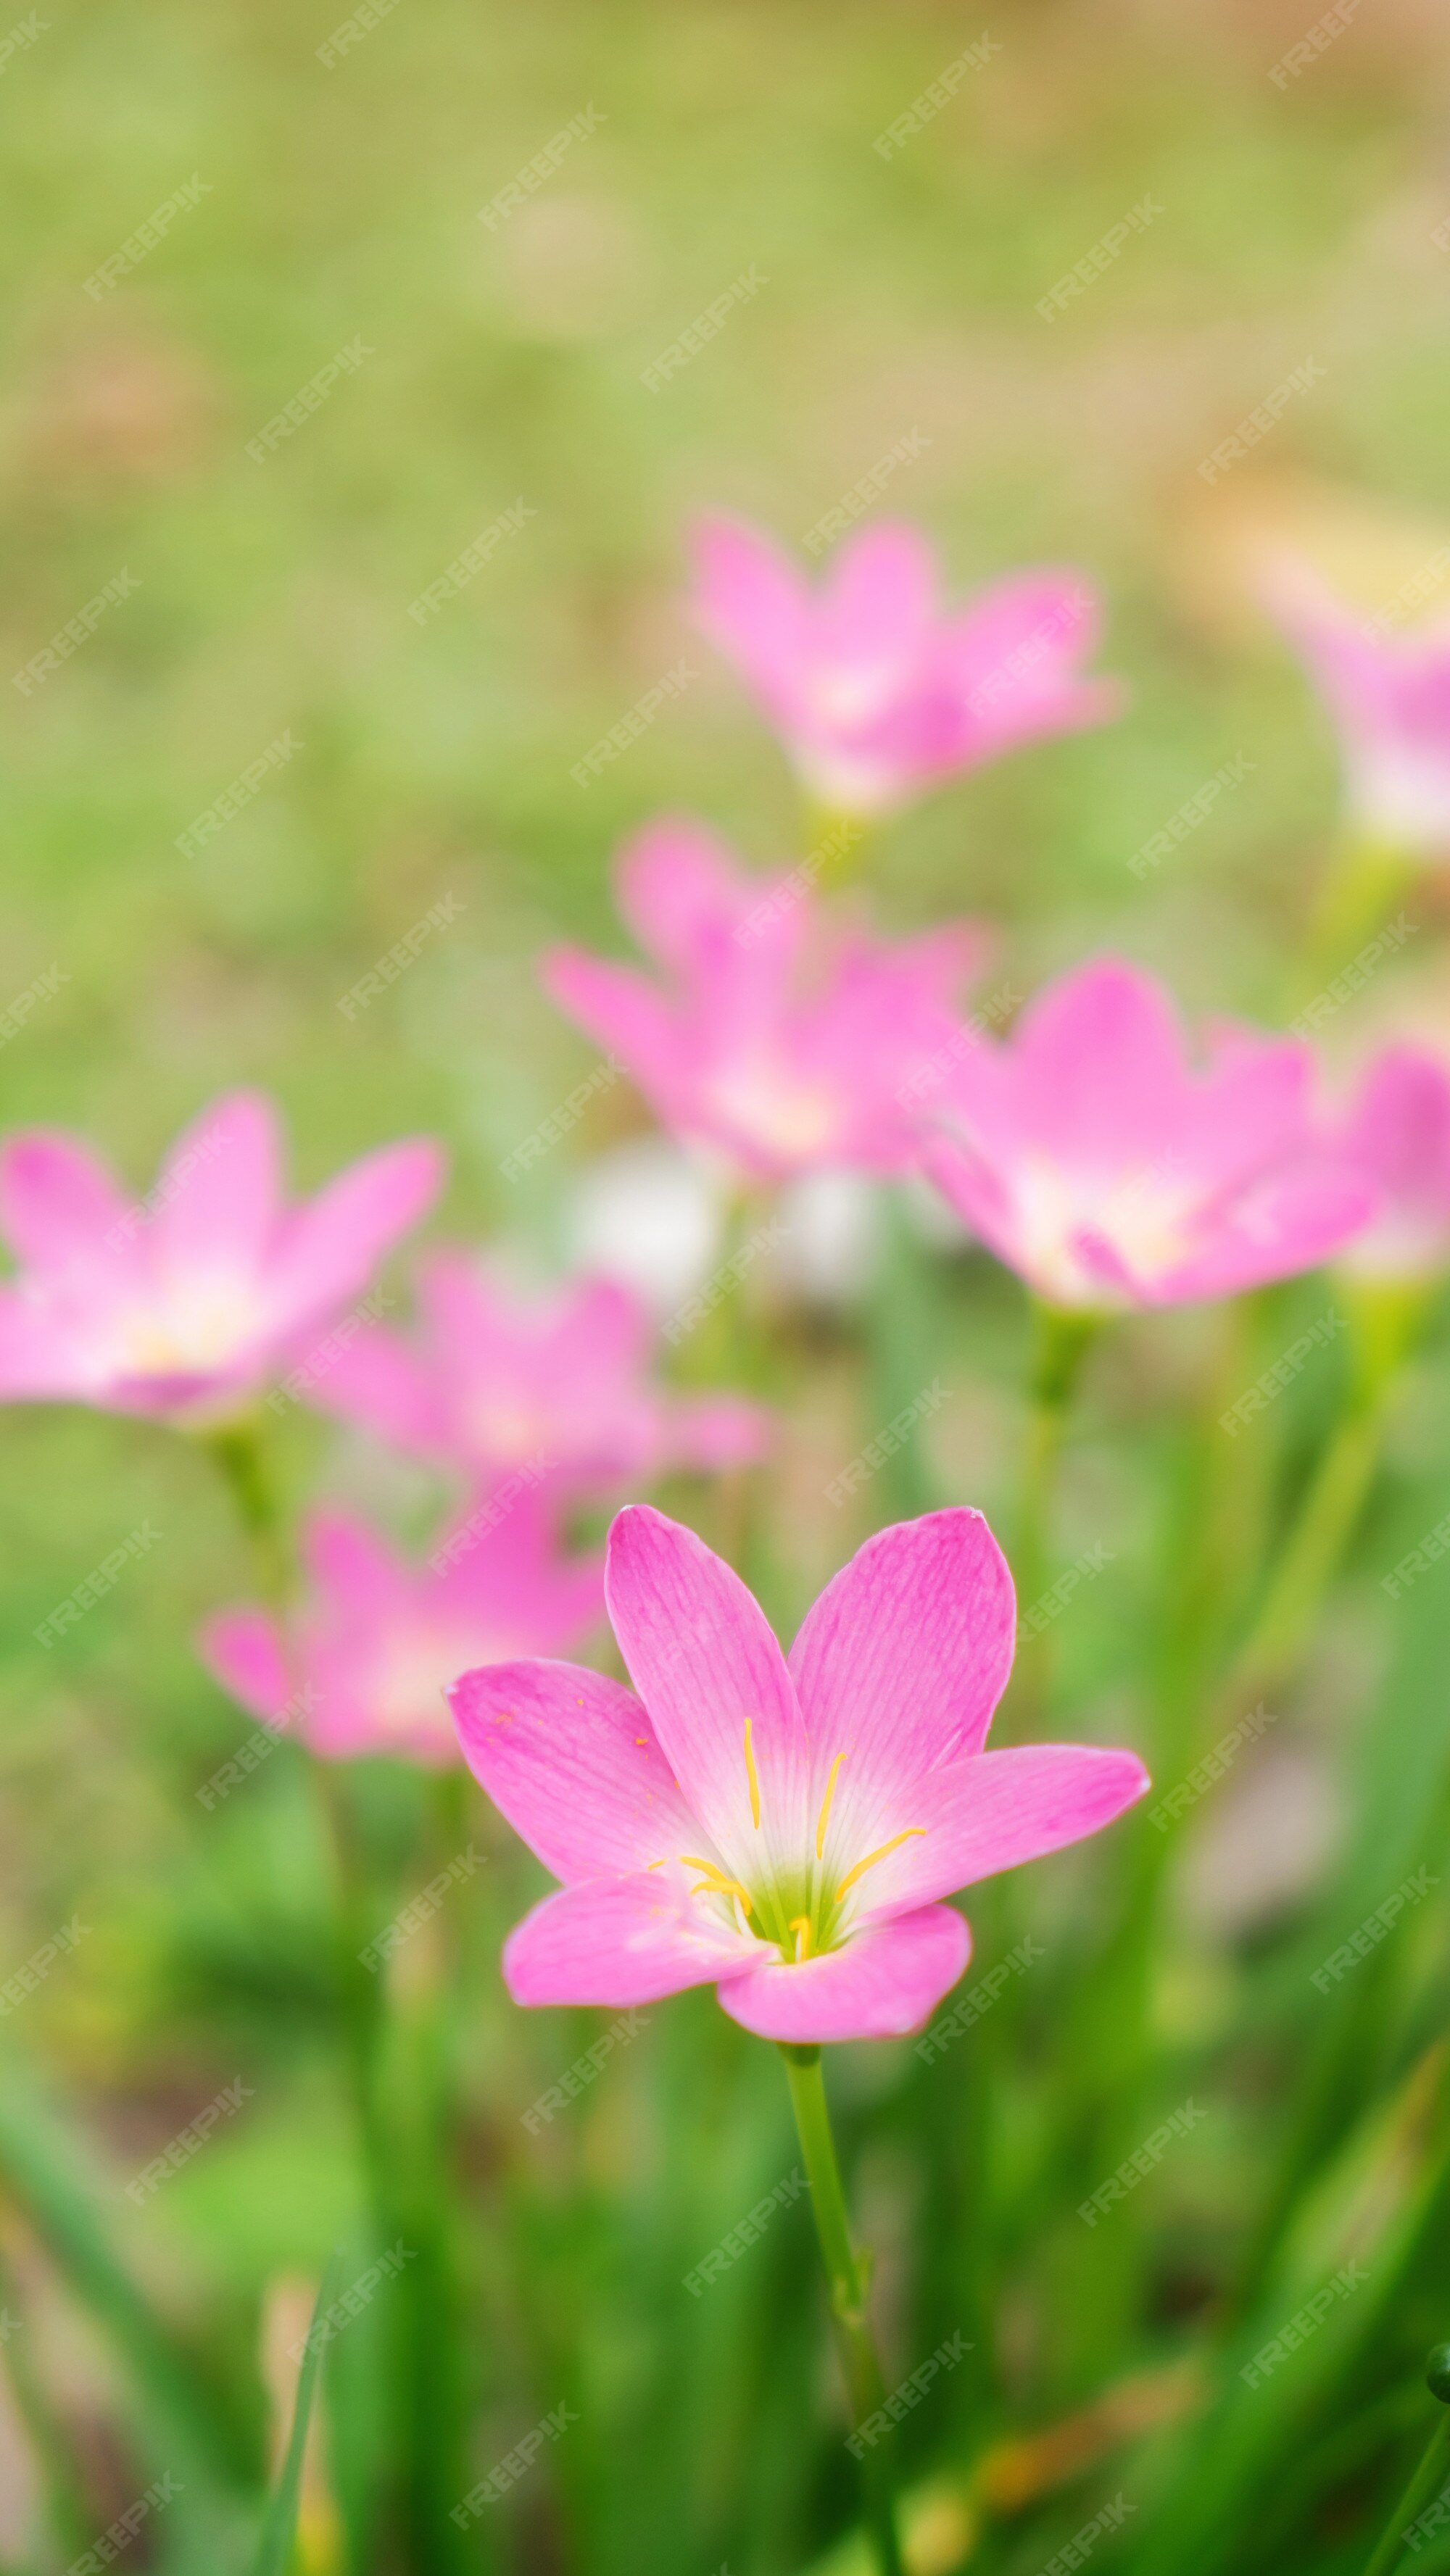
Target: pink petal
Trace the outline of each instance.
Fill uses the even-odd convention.
[[[436,1417],[428,1375],[402,1337],[384,1328],[365,1327],[338,1348],[314,1374],[304,1373],[300,1391],[305,1401],[324,1413],[358,1423],[403,1450],[430,1452],[436,1447],[442,1431]]]
[[[84,1397],[94,1391],[94,1374],[86,1371],[78,1343],[52,1320],[43,1307],[15,1287],[0,1286],[0,1400],[10,1401]]]
[[[948,1906],[935,1905],[860,1930],[841,1948],[797,1965],[771,1964],[733,1978],[720,1991],[720,2005],[736,2022],[768,2039],[803,2044],[903,2035],[919,2027],[963,1972],[971,1951],[971,1932],[964,1918]]]
[[[593,2004],[618,2008],[651,2001],[691,1986],[739,1976],[759,1953],[759,1943],[713,1922],[689,1897],[687,1880],[679,1873],[656,1872],[569,1886],[544,1899],[509,1935],[503,1950],[503,1975],[511,1997],[520,2005]]]
[[[676,1401],[669,1416],[669,1447],[671,1456],[681,1464],[707,1473],[755,1462],[769,1453],[779,1431],[777,1417],[770,1409],[728,1396],[703,1396]]]
[[[336,1305],[364,1288],[382,1255],[427,1212],[442,1185],[445,1167],[440,1147],[428,1140],[416,1140],[378,1149],[347,1168],[290,1218],[275,1263],[271,1289],[275,1318],[282,1329],[295,1329],[320,1318]]]
[[[540,965],[540,980],[551,999],[609,1055],[616,1056],[670,1124],[662,1105],[671,1099],[688,1060],[688,1050],[675,1015],[645,974],[632,967],[607,963],[576,949],[560,947],[546,953]]]
[[[447,1693],[465,1759],[488,1795],[545,1866],[565,1882],[596,1880],[607,1874],[638,1872],[698,1848],[699,1828],[680,1795],[643,1707],[633,1693],[611,1680],[571,1663],[531,1659],[484,1667],[465,1674]]]
[[[193,1268],[256,1267],[267,1249],[280,1211],[279,1140],[275,1109],[263,1094],[241,1091],[218,1100],[188,1127],[169,1151],[158,1179],[151,1243],[161,1258]]]
[[[83,1146],[60,1132],[35,1130],[13,1137],[0,1154],[0,1226],[20,1262],[43,1275],[68,1271],[73,1265],[102,1266],[118,1261],[117,1247],[107,1247],[106,1236],[119,1228],[122,1249],[131,1237],[128,1205],[105,1166]]]
[[[287,1707],[293,1687],[281,1634],[276,1622],[261,1611],[245,1608],[216,1614],[204,1623],[197,1642],[202,1663],[240,1704],[269,1722],[275,1722]]]
[[[919,531],[908,523],[880,522],[844,543],[835,557],[815,621],[815,643],[833,665],[857,665],[867,671],[906,667],[918,653],[930,632],[936,586],[933,552]]]
[[[609,1533],[605,1596],[620,1649],[684,1795],[734,1875],[748,1883],[758,1873],[762,1848],[779,1871],[794,1865],[804,1840],[810,1747],[786,1663],[759,1606],[736,1574],[691,1531],[648,1506],[630,1506],[618,1514]],[[759,1796],[759,1825],[755,1820],[746,1750],[747,1724]]]
[[[715,514],[699,521],[694,532],[697,620],[704,632],[753,679],[772,688],[790,681],[802,661],[808,629],[809,593],[792,563],[774,543],[748,524]]]
[[[972,1755],[898,1790],[881,1808],[873,1829],[887,1842],[905,1830],[912,1834],[858,1881],[859,1920],[869,1921],[911,1910],[1007,1869],[1044,1856],[1103,1828],[1146,1793],[1151,1781],[1136,1755],[1119,1749],[1049,1744]]]
[[[1120,1168],[1164,1150],[1183,1109],[1187,1085],[1182,1030],[1173,1002],[1159,982],[1116,957],[1092,962],[1053,983],[1028,1006],[1014,1034],[1021,1120],[1032,1140],[1065,1157]],[[963,1067],[962,1096],[970,1105],[973,1059]]]
[[[405,1602],[409,1588],[406,1567],[374,1529],[360,1517],[338,1511],[317,1511],[308,1519],[303,1538],[303,1554],[314,1585],[344,1629],[376,1626],[386,1607]]]
[[[641,947],[665,965],[685,975],[707,964],[721,936],[729,936],[737,919],[748,909],[756,891],[721,839],[689,821],[669,819],[655,824],[634,836],[621,851],[616,869],[618,907]]]

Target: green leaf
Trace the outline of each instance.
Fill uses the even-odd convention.
[[[310,2339],[332,2297],[339,2274],[340,2250],[334,2250],[324,2272],[314,2310],[303,2366],[299,2378],[287,2453],[265,2518],[250,2576],[286,2576],[296,2532],[306,2441],[321,2368],[323,2344]]]

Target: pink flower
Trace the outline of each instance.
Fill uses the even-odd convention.
[[[1298,560],[1281,561],[1264,587],[1266,603],[1302,657],[1328,704],[1339,733],[1350,812],[1359,829],[1381,841],[1433,859],[1450,855],[1450,623],[1444,617],[1404,633],[1385,631],[1383,620],[1359,620]]]
[[[881,522],[844,543],[817,595],[768,536],[728,517],[702,521],[695,541],[698,623],[747,679],[808,789],[830,809],[867,816],[899,805],[946,776],[976,767],[1029,740],[1101,721],[1117,711],[1121,693],[1113,683],[1082,677],[1079,667],[1096,640],[1100,619],[1097,601],[1078,576],[1058,569],[1020,574],[993,585],[957,616],[940,613],[932,549],[913,526]]]
[[[919,2024],[961,1973],[971,1949],[967,1922],[938,1900],[978,1879],[1059,1848],[1107,1824],[1147,1789],[1147,1773],[1131,1753],[1051,1744],[984,1754],[982,1745],[1012,1662],[1016,1609],[1008,1567],[979,1513],[950,1509],[878,1532],[827,1587],[809,1614],[787,1661],[744,1584],[694,1534],[646,1506],[621,1512],[610,1531],[605,1588],[612,1624],[639,1695],[580,1667],[526,1660],[466,1674],[450,1694],[466,1759],[492,1799],[562,1885],[515,1928],[504,1949],[504,1978],[518,2003],[641,2004],[694,1984],[718,1982],[725,2011],[764,2037],[804,2043],[905,2033]]]
[[[667,822],[640,834],[622,853],[617,872],[619,909],[671,981],[667,990],[633,967],[605,962],[577,949],[557,949],[545,962],[544,981],[555,1001],[625,1065],[664,1123],[689,1140],[715,1145],[750,1175],[781,1180],[824,1166],[902,1169],[913,1156],[913,1124],[903,1097],[918,1070],[941,1046],[962,1043],[948,1006],[954,990],[985,952],[981,933],[962,924],[890,946],[850,932],[829,945],[817,933],[807,868],[776,880],[747,877],[722,844],[695,826]]]
[[[214,1615],[198,1639],[201,1658],[214,1677],[246,1708],[275,1728],[298,1733],[314,1753],[330,1760],[391,1753],[434,1767],[456,1761],[459,1747],[443,1694],[462,1664],[484,1657],[561,1651],[582,1642],[603,1609],[600,1560],[567,1561],[559,1553],[539,1498],[525,1495],[496,1521],[484,1509],[458,1524],[424,1568],[407,1564],[363,1519],[339,1512],[317,1513],[307,1525],[303,1546],[312,1589],[292,1635],[260,1609],[240,1608]]]
[[[1205,1069],[1191,1068],[1173,1000],[1152,977],[1112,958],[1086,964],[1040,993],[1004,1045],[982,1044],[963,1055],[946,1132],[926,1147],[926,1168],[963,1219],[1043,1298],[1057,1307],[1098,1310],[1220,1297],[1313,1267],[1345,1244],[1371,1211],[1373,1193],[1316,1140],[1313,1109],[1314,1059],[1306,1044],[1220,1026]]]
[[[622,1286],[602,1280],[575,1283],[548,1299],[526,1303],[512,1297],[466,1257],[442,1254],[424,1265],[419,1280],[425,1332],[418,1344],[379,1326],[360,1331],[308,1391],[321,1408],[367,1425],[398,1447],[460,1468],[485,1485],[521,1470],[580,1489],[608,1489],[648,1480],[674,1465],[716,1470],[757,1458],[769,1442],[769,1418],[762,1409],[729,1396],[672,1399],[648,1380],[651,1322],[644,1305]]]
[[[364,1157],[295,1209],[282,1204],[277,1114],[261,1095],[240,1091],[217,1100],[173,1145],[149,1198],[133,1207],[88,1148],[64,1134],[38,1130],[12,1138],[0,1154],[0,1225],[20,1263],[18,1280],[0,1289],[0,1399],[74,1399],[109,1409],[177,1419],[234,1409],[347,1300],[362,1290],[383,1252],[427,1210],[442,1182],[441,1152],[427,1140],[393,1145]]]
[[[1344,1267],[1363,1278],[1383,1282],[1418,1282],[1450,1268],[1450,1074],[1435,1056],[1407,1045],[1387,1048],[1371,1065],[1341,1129],[1338,1143],[1347,1161],[1374,1188],[1378,1204],[1368,1226],[1347,1246]]]

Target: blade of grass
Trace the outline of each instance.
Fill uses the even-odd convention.
[[[297,2525],[307,2438],[320,2374],[324,2344],[312,2340],[318,2321],[330,2304],[340,2276],[341,2251],[334,2248],[320,2283],[299,2378],[287,2450],[263,2524],[250,2576],[287,2576]]]

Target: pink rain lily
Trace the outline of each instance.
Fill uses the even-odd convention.
[[[333,1760],[388,1753],[436,1767],[457,1761],[458,1744],[443,1693],[463,1663],[526,1653],[564,1650],[582,1643],[601,1615],[602,1561],[562,1557],[540,1498],[526,1495],[499,1518],[486,1506],[456,1524],[424,1567],[407,1563],[361,1518],[339,1512],[318,1512],[307,1525],[303,1544],[311,1591],[291,1634],[261,1609],[239,1608],[212,1617],[198,1640],[203,1663],[241,1705],[280,1731],[296,1732],[317,1755]]]
[[[1372,1062],[1341,1129],[1338,1141],[1347,1161],[1374,1189],[1378,1203],[1369,1224],[1351,1242],[1343,1256],[1344,1268],[1362,1278],[1383,1284],[1425,1282],[1450,1267],[1450,1072],[1435,1055],[1404,1044],[1388,1049]]]
[[[747,876],[714,836],[685,823],[666,823],[640,834],[621,854],[617,875],[619,910],[670,981],[664,988],[634,967],[610,963],[576,949],[558,949],[545,961],[544,982],[555,1001],[623,1063],[665,1124],[684,1139],[720,1148],[745,1174],[776,1181],[831,1166],[889,1171],[909,1164],[914,1148],[910,1102],[923,1065],[962,1042],[949,1007],[954,991],[985,955],[984,935],[962,923],[889,946],[853,931],[826,942],[810,898],[808,870],[772,880]]]
[[[1350,1241],[1374,1205],[1371,1188],[1318,1140],[1314,1119],[1315,1063],[1308,1045],[1226,1025],[1217,1029],[1206,1066],[1193,1068],[1173,1000],[1153,978],[1109,957],[1067,974],[1037,997],[1004,1044],[982,1043],[963,1054],[943,1132],[925,1146],[925,1167],[956,1210],[999,1257],[1052,1306],[1091,1311],[1217,1298],[1314,1267]]]
[[[402,1143],[371,1153],[338,1175],[311,1200],[288,1209],[281,1194],[279,1125],[272,1105],[258,1093],[240,1092],[219,1099],[176,1141],[148,1198],[133,1206],[87,1146],[61,1133],[39,1130],[12,1137],[0,1154],[0,1227],[19,1261],[18,1277],[0,1289],[0,1399],[77,1400],[108,1409],[182,1420],[218,1417],[243,1402],[366,1284],[379,1259],[427,1210],[442,1183],[441,1151],[428,1140]]]
[[[419,1278],[425,1332],[418,1343],[379,1326],[358,1333],[309,1391],[320,1407],[366,1425],[400,1448],[459,1468],[485,1486],[519,1472],[588,1492],[644,1482],[674,1466],[717,1470],[758,1458],[769,1442],[770,1418],[762,1409],[732,1397],[673,1398],[649,1381],[652,1322],[642,1302],[621,1285],[605,1280],[579,1281],[542,1300],[520,1301],[466,1257],[448,1253],[426,1262]]]
[[[504,1978],[518,2003],[626,2006],[713,1981],[730,2016],[769,2039],[805,2043],[902,2034],[919,2025],[962,1972],[971,1948],[967,1922],[940,1899],[982,1878],[1059,1848],[1109,1823],[1149,1786],[1142,1764],[1129,1752],[1051,1744],[984,1753],[983,1742],[1012,1663],[1016,1606],[1008,1568],[981,1515],[946,1509],[874,1535],[817,1599],[787,1660],[747,1588],[693,1533],[645,1506],[621,1512],[610,1531],[605,1588],[612,1625],[638,1694],[572,1664],[524,1660],[466,1674],[450,1694],[466,1759],[493,1801],[562,1885],[515,1928],[504,1949]]]
[[[1359,620],[1298,560],[1280,563],[1264,586],[1266,604],[1294,644],[1326,701],[1338,732],[1352,820],[1369,837],[1434,861],[1450,858],[1450,619],[1442,617],[1402,632],[1386,629],[1379,620]]]
[[[764,533],[728,517],[710,517],[696,530],[696,615],[700,626],[746,677],[808,790],[828,809],[865,816],[900,806],[946,776],[976,767],[1027,741],[1102,721],[1117,711],[1122,695],[1116,684],[1083,676],[1080,667],[1097,639],[1099,603],[1078,575],[1062,570],[1031,571],[995,583],[957,615],[941,613],[932,548],[912,525],[882,523],[862,531],[841,546],[823,588],[815,594],[789,558]]]

